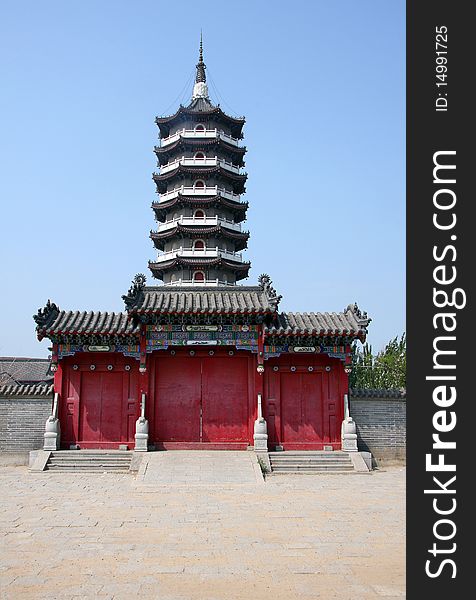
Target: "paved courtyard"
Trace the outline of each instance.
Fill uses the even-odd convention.
[[[404,597],[404,469],[394,467],[368,474],[332,475],[274,475],[260,483],[251,463],[250,453],[230,454],[230,470],[217,463],[220,453],[211,459],[204,456],[200,468],[195,464],[201,453],[166,453],[149,454],[149,466],[143,465],[137,477],[126,474],[29,473],[26,467],[1,467],[1,598],[14,600],[70,598],[186,600],[323,599],[389,600]],[[243,471],[235,477],[231,474],[239,467]]]

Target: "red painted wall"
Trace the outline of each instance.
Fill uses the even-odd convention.
[[[55,378],[55,389],[61,393],[59,409],[62,431],[62,447],[78,444],[83,448],[116,448],[121,444],[134,445],[135,422],[140,412],[140,397],[143,390],[146,394],[146,416],[149,421],[149,442],[159,448],[175,448],[244,449],[253,443],[253,428],[257,410],[257,394],[262,392],[264,416],[267,420],[270,450],[280,444],[286,449],[321,449],[328,445],[338,450],[341,446],[340,431],[343,414],[343,396],[347,391],[348,379],[341,362],[323,355],[301,354],[288,354],[264,361],[265,371],[262,376],[257,373],[257,355],[249,352],[220,348],[215,349],[195,347],[191,356],[189,348],[157,351],[147,356],[147,372],[139,375],[139,362],[119,354],[80,353],[62,360]]]
[[[135,422],[139,414],[138,391],[138,362],[119,354],[79,353],[74,356],[63,359],[61,366],[62,371],[61,392],[59,415],[62,430],[61,437],[61,446],[68,449],[71,444],[77,444],[82,448],[117,448],[119,444],[128,444],[131,448],[134,442]],[[108,370],[108,365],[112,365],[112,370]],[[129,371],[125,370],[126,365],[130,367]],[[91,371],[91,365],[96,367]],[[77,369],[72,368],[76,365]]]
[[[268,426],[269,448],[273,450],[276,445],[282,445],[284,449],[295,450],[323,449],[324,446],[331,446],[335,449],[341,449],[340,429],[343,416],[343,397],[347,390],[347,378],[342,363],[337,359],[331,359],[323,355],[301,354],[284,354],[279,357],[267,361],[266,365],[264,385],[264,415]],[[325,367],[331,367],[328,372]]]
[[[215,349],[210,357],[208,349],[196,348],[192,357],[189,350],[176,349],[173,356],[169,350],[157,352],[148,357],[151,373],[149,399],[150,441],[161,448],[192,448],[197,447],[220,448],[244,448],[253,443],[252,436],[253,427],[251,417],[255,418],[251,405],[253,394],[253,378],[252,373],[254,357],[248,352],[234,350],[231,357],[228,349]]]

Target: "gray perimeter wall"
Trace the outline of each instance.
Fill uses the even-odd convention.
[[[406,460],[406,397],[404,393],[397,391],[391,396],[389,391],[390,396],[374,395],[373,391],[366,395],[366,390],[358,390],[354,395],[350,394],[350,414],[356,423],[357,429],[359,450],[371,452],[378,463],[391,462],[400,462]]]
[[[47,394],[39,397],[23,396],[16,396],[4,397],[0,396],[0,452],[5,453],[28,453],[28,451],[43,448],[43,436],[46,420],[51,413],[52,397]]]

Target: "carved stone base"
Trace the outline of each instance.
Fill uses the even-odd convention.
[[[148,436],[149,438],[148,429],[149,431],[148,421],[143,417],[139,417],[136,422],[135,444],[134,451],[139,452],[148,452]]]
[[[257,452],[268,452],[268,444],[267,425],[265,420],[262,416],[261,418],[256,419],[254,426],[254,450]]]
[[[61,432],[59,419],[50,416],[47,420],[45,425],[44,442],[43,449],[46,451],[54,451],[59,450],[60,446],[60,436]]]
[[[342,423],[342,450],[349,452],[358,452],[356,425],[352,418],[353,417],[348,416]]]

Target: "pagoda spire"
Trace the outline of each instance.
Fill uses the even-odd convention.
[[[192,100],[199,98],[204,98],[208,99],[208,87],[206,83],[206,76],[205,72],[206,66],[203,60],[203,44],[202,31],[200,37],[199,56],[199,60],[196,66],[196,77],[192,96]]]

